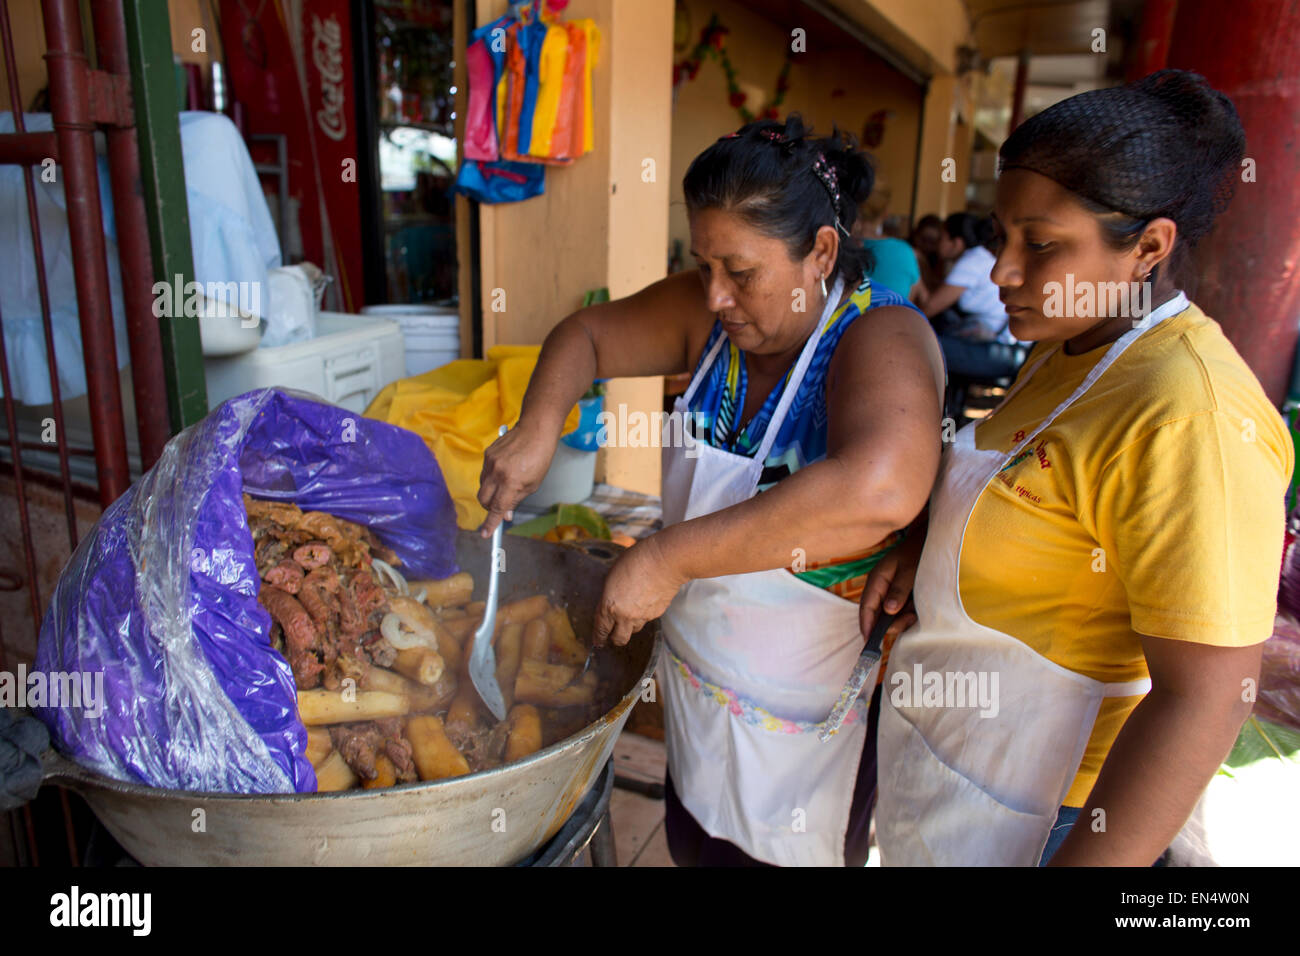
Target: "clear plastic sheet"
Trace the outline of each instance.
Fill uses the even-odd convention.
[[[83,687],[103,681],[96,708],[51,700],[32,709],[48,728],[58,750],[108,777],[174,789],[231,792],[313,792],[317,784],[305,755],[306,733],[297,717],[295,688],[289,665],[270,645],[270,616],[256,599],[260,584],[242,494],[295,503],[305,510],[322,510],[369,527],[415,577],[443,577],[454,572],[455,512],[436,461],[418,435],[287,390],[264,389],[233,398],[168,442],[160,461],[107,510],[80,545],[60,577],[41,631],[35,669],[48,673],[84,675]]]

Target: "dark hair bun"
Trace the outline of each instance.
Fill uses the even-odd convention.
[[[1163,69],[1129,85],[1089,91],[1063,100],[1026,121],[1009,136],[1000,149],[1000,169],[1026,168],[1055,180],[1096,211],[1116,211],[1130,217],[1131,223],[1114,233],[1136,239],[1142,224],[1156,217],[1168,217],[1177,224],[1180,240],[1175,247],[1175,260],[1185,260],[1187,250],[1208,232],[1231,198],[1244,148],[1244,133],[1232,101],[1196,73]]]
[[[875,178],[870,157],[858,149],[856,138],[834,127],[830,136],[816,138],[798,113],[791,113],[783,120],[757,120],[718,140],[693,160],[682,182],[687,205],[692,210],[717,208],[732,211],[765,234],[787,241],[793,258],[805,257],[813,246],[819,228],[839,225],[840,245],[835,271],[854,284],[872,268],[871,256],[862,244],[848,240],[861,203],[871,194]],[[814,169],[822,156],[834,174],[835,200],[830,187]]]
[[[1134,87],[1161,103],[1176,121],[1186,138],[1183,145],[1200,174],[1195,180],[1197,188],[1189,192],[1186,203],[1181,210],[1182,221],[1174,217],[1185,237],[1194,243],[1210,230],[1214,220],[1229,204],[1239,178],[1240,166],[1245,150],[1245,135],[1235,106],[1227,95],[1213,88],[1203,76],[1187,71],[1163,70],[1152,74],[1135,83]]]

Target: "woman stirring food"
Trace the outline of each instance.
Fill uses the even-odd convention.
[[[625,299],[585,309],[561,321],[546,340],[516,427],[487,450],[479,500],[489,511],[486,533],[540,483],[548,468],[567,412],[595,378],[695,373],[674,418],[692,420],[691,440],[674,439],[674,421],[664,428],[663,530],[633,546],[611,567],[598,613],[594,638],[622,644],[646,622],[661,617],[668,652],[661,664],[668,750],[667,827],[670,849],[678,864],[863,864],[875,777],[874,737],[865,700],[859,702],[841,731],[826,744],[816,735],[862,650],[856,601],[867,573],[922,509],[937,470],[943,383],[942,357],[926,320],[895,294],[860,281],[866,252],[846,239],[873,179],[867,159],[837,135],[814,140],[794,115],[784,123],[761,120],[721,139],[694,160],[683,181],[698,275],[672,275]]]
[[[1232,103],[1195,74],[1164,70],[1130,86],[1088,92],[1063,101],[1021,125],[1003,145],[996,203],[998,250],[992,271],[1017,338],[1038,343],[1000,408],[962,431],[944,455],[913,595],[920,620],[892,648],[880,717],[878,837],[885,864],[1151,865],[1166,850],[1230,748],[1251,706],[1264,641],[1272,632],[1292,446],[1276,410],[1219,327],[1179,291],[1192,247],[1226,204],[1240,167],[1244,137]],[[1149,315],[1135,315],[1128,292],[1150,283]],[[869,584],[865,626],[886,580]],[[908,586],[899,576],[889,609]]]

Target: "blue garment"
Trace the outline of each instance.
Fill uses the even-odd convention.
[[[501,159],[491,162],[465,160],[458,170],[453,189],[479,202],[492,204],[521,201],[543,193],[545,183],[545,166],[537,163],[518,162]],[[492,117],[495,126],[497,117],[495,92],[504,70],[506,57],[504,42],[497,44],[494,30],[507,30],[514,21],[514,16],[504,16],[471,32],[469,45],[483,39],[493,65]],[[531,116],[526,83],[525,90],[525,110],[529,141],[531,137]],[[525,116],[521,116],[520,137],[520,153],[527,152],[523,133]],[[521,45],[529,41],[524,27],[519,31],[518,38]],[[534,75],[532,97],[536,97],[536,79]],[[541,42],[536,44],[536,54],[540,58]],[[504,138],[502,131],[497,128],[498,141]],[[527,60],[528,47],[524,45]]]
[[[1048,841],[1040,858],[1038,866],[1042,867],[1046,866],[1068,836],[1082,812],[1082,808],[1062,806],[1058,809],[1058,814],[1051,830]],[[1151,865],[1155,867],[1167,866],[1167,855],[1169,851],[1167,849],[1164,854]]]
[[[864,239],[864,246],[873,255],[874,263],[869,275],[875,285],[887,288],[904,298],[908,296],[912,288],[921,278],[915,252],[911,246],[902,239],[894,238]]]
[[[521,155],[527,155],[530,148],[533,122],[540,82],[540,59],[548,25],[541,22],[535,22],[520,27],[517,36],[525,61],[525,88],[519,118],[517,151]]]
[[[828,429],[828,412],[825,395],[827,374],[833,353],[845,331],[861,314],[874,308],[891,305],[916,308],[900,296],[865,279],[832,316],[767,457],[758,487],[762,492],[795,471],[826,456]],[[748,379],[744,354],[731,342],[722,347],[690,402],[696,437],[716,447],[751,457],[756,453],[790,374],[767,397],[759,411],[743,430],[737,434],[738,418],[744,408]],[[716,322],[695,371],[696,375],[715,342],[724,333],[720,322]]]
[[[1068,807],[1062,806],[1059,811],[1050,833],[1048,841],[1040,858],[1039,867],[1046,866],[1068,836],[1073,826],[1081,813],[1081,808]]]

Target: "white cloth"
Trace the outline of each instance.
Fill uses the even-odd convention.
[[[1115,342],[1078,388],[1010,452],[975,447],[975,422],[962,429],[944,454],[932,501],[927,539],[913,589],[919,622],[895,642],[884,682],[878,739],[877,837],[884,865],[1034,865],[1039,861],[1057,814],[1078,769],[1103,698],[1144,695],[1151,680],[1104,684],[1055,664],[1014,637],[975,622],[966,614],[959,590],[959,564],[965,528],[976,501],[998,472],[1083,394],[1143,332],[1188,306],[1181,293]],[[1003,405],[1028,381],[1053,350],[1048,350],[1008,393]]]
[[[252,310],[261,317],[271,315],[268,270],[281,265],[278,237],[261,184],[243,139],[232,121],[223,114],[193,111],[180,113],[181,146],[188,204],[195,277],[200,284],[212,284],[213,298],[235,306],[227,292],[215,284],[235,282],[247,289],[258,289],[259,310]],[[284,344],[294,338],[275,341],[272,334],[275,330],[268,328],[262,344]]]
[[[856,775],[865,740],[866,703],[857,700],[851,719],[829,743],[819,740],[815,723],[827,718],[862,649],[857,606],[779,569],[698,579],[685,584],[661,620],[669,652],[658,671],[664,692],[669,771],[684,806],[710,836],[729,840],[755,859],[778,865],[841,865]],[[663,505],[665,526],[717,511],[753,497],[769,449],[792,402],[844,285],[839,281],[791,373],[756,455],[749,458],[699,443],[690,450],[668,447],[672,429],[665,427]],[[681,417],[726,337],[721,336],[675,409]]]
[[[268,304],[267,270],[280,264],[277,234],[251,160],[236,127],[224,115],[186,111],[180,114],[180,128],[195,276],[199,283],[258,283],[263,313]],[[0,166],[0,263],[7,277],[0,285],[0,313],[15,399],[26,405],[45,405],[52,401],[38,287],[22,169],[15,166]],[[43,182],[39,165],[33,168],[61,393],[64,400],[85,394],[86,384],[62,167],[53,167],[55,182]],[[108,163],[102,155],[97,161],[118,369],[129,363]],[[27,131],[47,131],[53,128],[50,114],[23,114]],[[12,113],[0,111],[0,134],[14,131]],[[218,298],[230,298],[214,286]]]
[[[15,399],[26,405],[46,405],[52,401],[45,339],[23,169],[14,165],[0,165],[0,263],[5,279],[0,284],[0,309],[9,373]],[[86,386],[71,240],[68,229],[62,167],[32,167],[61,397],[72,398],[86,393]],[[118,369],[129,362],[107,163],[102,155],[98,159],[100,200],[104,215],[105,246]],[[51,114],[24,114],[24,126],[28,132],[44,132],[53,129]],[[0,134],[14,132],[13,113],[0,111]],[[42,174],[55,178],[53,182],[43,181]]]
[[[984,246],[975,246],[966,250],[955,262],[945,279],[945,284],[964,288],[957,302],[957,309],[979,324],[982,339],[990,341],[995,340],[1011,344],[1016,341],[1007,328],[1008,316],[1000,300],[998,288],[991,278],[991,273],[997,258]]]

